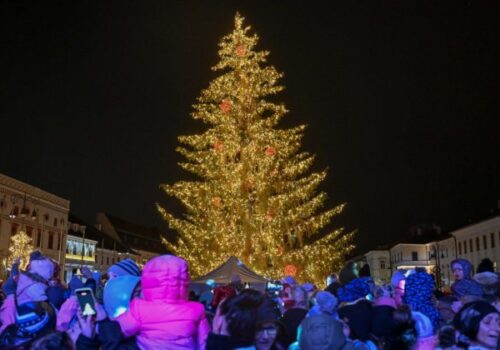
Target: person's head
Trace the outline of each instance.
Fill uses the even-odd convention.
[[[488,258],[484,258],[486,259],[482,259],[478,266],[476,270],[476,273],[489,272],[495,273],[494,263]]]
[[[395,302],[398,306],[403,304],[403,298],[405,290],[406,276],[406,270],[396,270],[393,274],[391,280],[391,285],[393,289],[393,297]]]
[[[464,274],[463,267],[460,263],[456,262],[451,266],[453,275],[456,281],[459,281],[463,279],[464,278]]]
[[[500,317],[498,312],[493,306],[486,302],[482,301],[477,301],[465,304],[456,316],[455,315],[454,326],[459,332],[470,340],[472,344],[476,344],[488,349],[496,349],[500,333]]]
[[[304,319],[301,323],[298,338],[298,342],[301,350],[338,350],[343,349],[346,343],[346,336],[344,335],[342,323],[326,315],[316,315]]]
[[[392,316],[392,330],[389,335],[388,335],[382,339],[380,348],[386,350],[402,350],[411,349],[417,340],[417,332],[415,327],[415,323],[410,310],[406,305],[402,305],[402,306],[394,310]]]
[[[303,308],[307,309],[308,305],[308,294],[306,290],[301,286],[296,285],[292,287],[291,292],[291,296],[294,302],[294,307],[299,308]]]
[[[332,273],[332,274],[328,276],[326,282],[327,286],[332,285],[330,284],[334,283],[338,282],[338,275],[334,273]]]
[[[438,336],[439,345],[442,349],[453,348],[456,344],[456,331],[454,327],[450,325],[446,325],[440,328]]]
[[[140,270],[137,264],[130,258],[125,259],[120,261],[109,267],[107,271],[108,278],[111,279],[121,276],[125,275],[140,276],[141,274]]]
[[[272,347],[279,335],[284,329],[280,321],[281,314],[277,305],[273,300],[263,295],[262,301],[257,310],[255,345],[258,350],[268,350]]]
[[[268,350],[272,347],[278,336],[280,328],[276,322],[263,322],[258,325],[256,334],[255,339],[255,346],[257,350]]]
[[[253,341],[256,333],[257,320],[257,312],[264,300],[264,296],[260,292],[249,289],[245,289],[240,294],[232,296],[222,302],[219,306],[216,317],[223,319],[224,327],[228,334],[227,335],[250,341]],[[214,324],[216,321],[214,318]]]
[[[459,300],[456,297],[452,296],[446,296],[439,299],[437,304],[437,308],[439,312],[441,319],[446,323],[450,323],[453,319],[456,313],[455,313],[453,305]]]
[[[460,258],[452,261],[450,266],[453,274],[456,281],[458,281],[466,279],[470,279],[472,276],[472,270],[473,266],[472,265],[468,260]]]
[[[72,350],[76,349],[69,335],[65,332],[52,332],[34,341],[29,349],[38,350]]]
[[[30,261],[27,270],[30,274],[39,276],[42,279],[48,282],[52,277],[53,279],[55,266],[51,259],[45,256],[39,251],[35,251],[30,254]]]
[[[337,298],[335,296],[328,292],[323,291],[319,291],[316,295],[315,297],[316,303],[322,313],[330,315],[334,314],[337,306],[338,302]]]

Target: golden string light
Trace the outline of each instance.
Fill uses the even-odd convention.
[[[219,47],[220,62],[212,69],[223,72],[201,94],[193,108],[192,117],[207,124],[208,128],[204,133],[178,137],[181,145],[177,150],[186,160],[179,165],[185,170],[198,176],[200,181],[181,181],[174,184],[161,186],[168,196],[176,198],[183,204],[186,214],[183,218],[176,217],[159,205],[158,209],[170,227],[178,232],[178,241],[174,243],[163,240],[168,249],[187,260],[194,276],[204,274],[214,269],[232,255],[237,256],[258,273],[271,278],[283,277],[286,266],[296,268],[295,275],[300,279],[322,284],[326,276],[342,264],[344,256],[353,249],[352,234],[339,229],[326,233],[322,232],[334,216],[342,211],[344,204],[321,212],[327,194],[318,191],[318,187],[326,177],[326,171],[307,174],[315,157],[300,150],[305,125],[287,129],[275,128],[287,111],[285,106],[266,99],[282,90],[282,86],[277,84],[282,75],[272,66],[264,66],[269,52],[254,50],[258,40],[257,35],[248,35],[250,27],[243,27],[243,18],[237,13],[234,32],[222,38]]]

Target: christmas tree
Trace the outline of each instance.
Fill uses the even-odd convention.
[[[209,125],[205,133],[178,137],[182,146],[176,150],[187,159],[179,166],[198,177],[196,181],[181,181],[174,184],[161,186],[168,196],[178,198],[185,208],[185,217],[179,218],[157,204],[158,209],[171,228],[178,232],[178,242],[163,241],[171,251],[187,260],[194,276],[207,273],[222,263],[231,255],[237,256],[251,268],[267,277],[277,278],[286,274],[294,274],[301,280],[320,282],[335,269],[339,268],[346,253],[352,250],[352,233],[346,234],[341,228],[328,232],[322,232],[334,216],[342,211],[344,204],[328,210],[321,210],[327,195],[317,189],[326,176],[326,171],[308,173],[315,156],[299,150],[305,125],[280,130],[276,125],[287,112],[285,105],[272,102],[269,98],[284,88],[276,83],[282,76],[273,66],[264,66],[269,52],[254,50],[259,37],[249,34],[250,27],[243,27],[243,18],[236,14],[234,31],[221,40],[219,53],[220,61],[212,70],[223,72],[201,94],[193,108],[192,117]]]
[[[16,234],[11,236],[11,243],[9,247],[9,265],[12,265],[16,259],[20,259],[19,267],[22,269],[26,268],[29,261],[29,257],[31,252],[33,251],[33,247],[31,243],[32,239],[22,230]]]

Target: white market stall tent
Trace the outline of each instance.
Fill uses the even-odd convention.
[[[210,281],[214,281],[217,286],[229,284],[234,276],[239,276],[243,285],[248,284],[248,287],[257,290],[264,291],[268,280],[262,276],[259,275],[246,266],[244,263],[234,256],[231,256],[227,261],[212,271],[203,276],[197,278],[191,281],[191,290],[200,291],[207,288]]]

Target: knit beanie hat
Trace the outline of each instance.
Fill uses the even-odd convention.
[[[432,324],[429,318],[422,313],[416,311],[412,311],[412,317],[415,322],[415,326],[417,333],[418,338],[424,338],[429,337],[434,335],[433,325]]]
[[[108,268],[107,272],[116,274],[118,276],[129,275],[136,276],[140,276],[140,270],[136,263],[131,259],[130,258],[126,258],[126,259],[120,261],[113,265]]]
[[[330,314],[334,313],[336,307],[338,302],[336,297],[331,294],[331,293],[323,291],[319,291],[316,295],[315,298],[320,311]]]
[[[361,278],[357,278],[342,287],[338,291],[338,295],[340,302],[352,302],[359,299],[364,298],[371,292],[371,288],[370,283],[372,282],[371,278],[367,277],[363,277]]]
[[[30,254],[29,273],[37,275],[42,278],[46,281],[50,280],[54,274],[54,265],[52,261],[48,258],[42,255],[41,251],[35,251]]]
[[[477,334],[479,330],[481,320],[489,314],[494,313],[498,313],[495,307],[488,303],[483,301],[476,301],[466,304],[462,308],[455,317],[453,323],[456,329],[466,336],[472,340],[476,340]]]
[[[307,318],[302,321],[298,338],[299,345],[301,350],[334,350],[347,349],[348,344],[342,330],[342,326],[340,322],[330,317],[323,315],[316,315]]]

